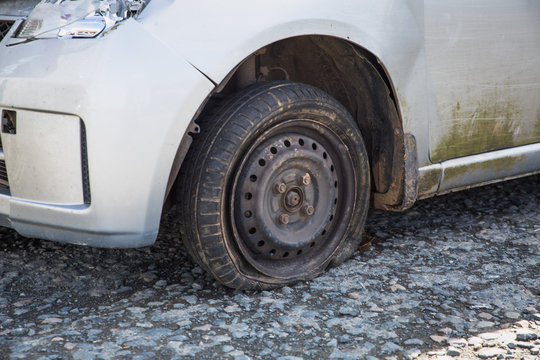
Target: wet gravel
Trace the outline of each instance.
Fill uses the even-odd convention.
[[[129,250],[94,249],[23,238],[7,228],[0,231],[0,358],[23,359],[153,359],[157,358],[312,359],[539,359],[540,333],[540,175],[417,202],[413,209],[399,214],[376,212],[370,214],[366,231],[374,243],[368,251],[356,253],[350,261],[312,281],[270,292],[242,292],[223,288],[189,261],[181,246],[172,211],[164,218],[163,230],[154,247]]]

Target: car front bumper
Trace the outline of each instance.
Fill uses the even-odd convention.
[[[152,244],[156,239],[167,183],[173,162],[183,136],[199,107],[213,88],[213,84],[177,53],[145,31],[144,26],[133,20],[128,20],[97,39],[40,40],[12,46],[5,46],[19,40],[6,37],[0,44],[0,110],[3,114],[1,166],[4,160],[8,184],[0,192],[0,224],[14,229],[25,236],[103,247],[136,247]],[[10,116],[15,118],[15,131],[8,126]]]

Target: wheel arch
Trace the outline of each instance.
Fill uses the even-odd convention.
[[[177,152],[169,179],[167,194],[171,190],[182,162],[191,144],[191,133],[198,132],[197,117],[212,109],[212,99],[238,91],[258,81],[289,80],[308,84],[322,89],[342,103],[356,120],[365,141],[370,163],[373,188],[372,204],[375,208],[389,210],[405,210],[415,202],[417,195],[418,167],[416,157],[416,143],[413,135],[405,134],[396,90],[382,61],[365,48],[344,39],[331,36],[315,35],[304,35],[283,39],[269,44],[250,54],[240,63],[219,83],[201,106],[184,137]]]

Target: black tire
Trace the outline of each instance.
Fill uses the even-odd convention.
[[[213,111],[198,121],[202,132],[195,139],[181,170],[177,198],[184,243],[193,259],[227,287],[247,289],[268,289],[315,277],[330,265],[335,266],[350,257],[359,244],[369,204],[369,164],[362,137],[355,122],[345,108],[323,91],[308,85],[290,82],[258,83],[229,98],[224,99]]]

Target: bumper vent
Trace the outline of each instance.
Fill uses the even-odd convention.
[[[9,192],[9,185],[7,173],[6,165],[4,160],[0,160],[0,192]]]
[[[14,21],[8,20],[0,20],[0,41],[2,41],[8,33],[13,25],[14,23]]]
[[[9,185],[7,171],[6,164],[3,155],[3,150],[1,138],[0,136],[0,155],[1,153],[0,160],[0,193],[9,193]]]
[[[81,157],[82,165],[83,195],[85,204],[91,204],[91,197],[89,175],[88,156],[87,152],[87,148],[86,133],[85,126],[82,120],[80,121],[81,137]]]

